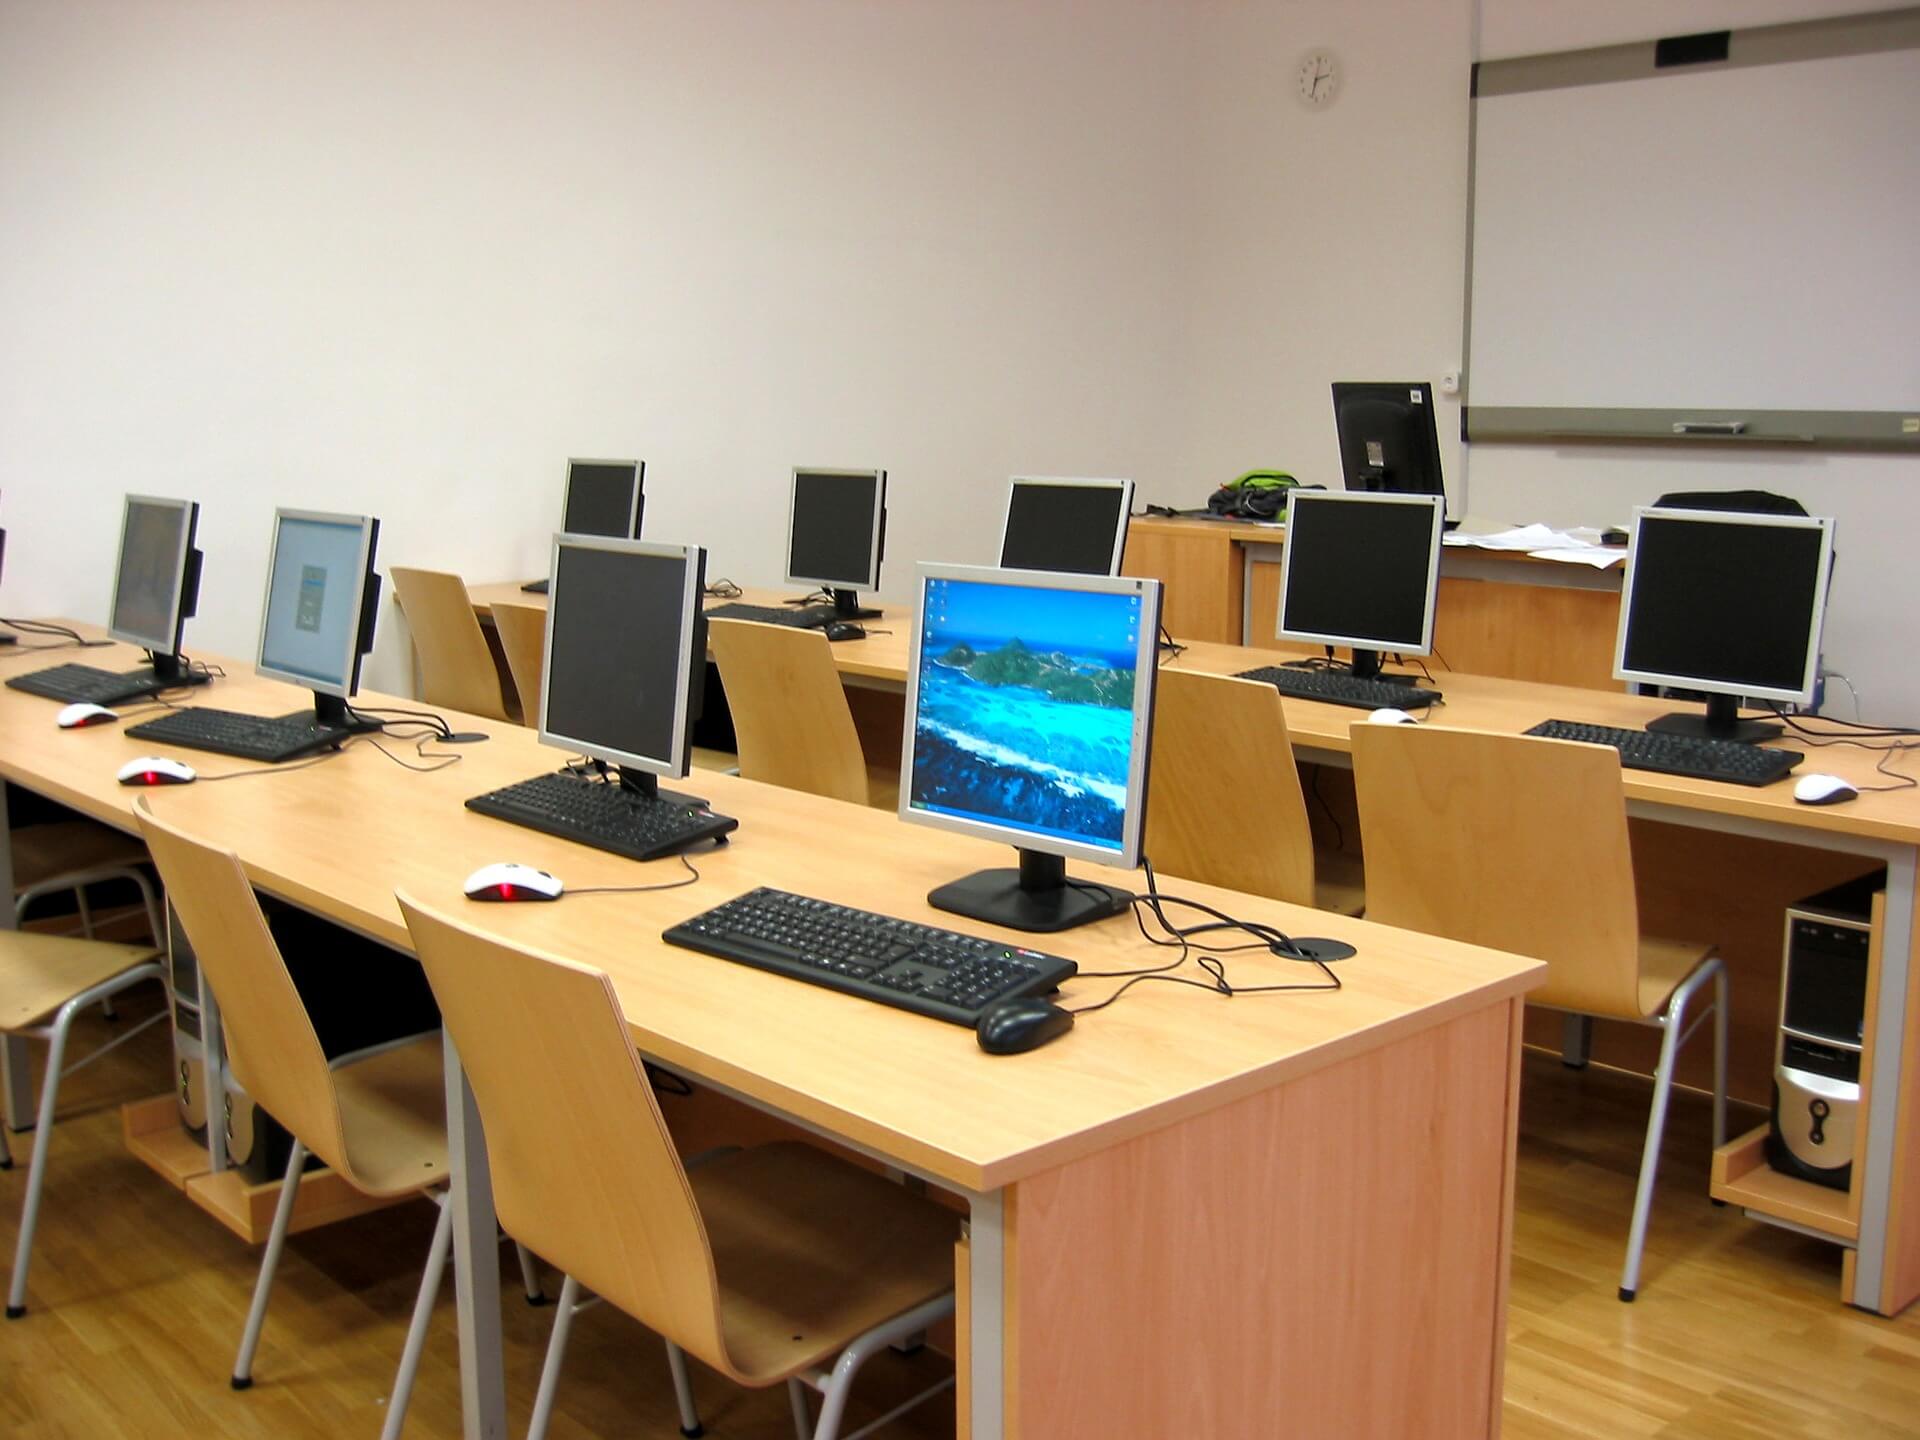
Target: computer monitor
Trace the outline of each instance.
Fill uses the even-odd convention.
[[[180,657],[180,642],[185,620],[196,612],[202,557],[195,544],[199,506],[195,502],[146,496],[126,496],[108,628],[111,638],[148,650],[156,679],[171,685],[191,683],[195,678]]]
[[[929,895],[931,905],[989,923],[1035,932],[1056,931],[1125,911],[1131,892],[1066,877],[1065,860],[1078,859],[1128,869],[1138,865],[1143,831],[1162,586],[1157,580],[923,564],[911,645],[899,809],[903,819],[1016,846],[1019,868],[986,870],[938,888]]]
[[[813,585],[830,591],[838,614],[849,619],[874,618],[881,612],[857,606],[857,591],[877,589],[884,545],[886,472],[882,470],[850,470],[796,467],[792,477],[786,582]]]
[[[1708,693],[1705,713],[1681,712],[1656,719],[1647,729],[1751,741],[1779,733],[1778,724],[1739,720],[1737,697],[1806,704],[1813,700],[1832,547],[1831,518],[1639,507],[1633,512],[1613,674],[1617,678]]]
[[[380,522],[371,517],[280,509],[276,510],[257,666],[258,673],[312,689],[317,723],[350,731],[379,727],[351,716],[347,702],[356,691],[362,656],[372,648],[380,585],[374,566]]]
[[[688,773],[692,724],[698,717],[705,672],[706,624],[701,607],[706,552],[698,546],[656,544],[602,537],[559,535],[554,540],[538,739],[543,743],[591,757],[618,770],[622,784],[649,796],[661,795],[657,777],[680,778]]]
[[[1282,639],[1352,648],[1352,674],[1365,679],[1380,676],[1380,651],[1421,655],[1431,652],[1438,562],[1443,525],[1443,501],[1439,496],[1293,490],[1289,496],[1277,632]]]
[[[1014,477],[1010,486],[999,563],[1002,568],[1117,576],[1122,562],[1134,489],[1132,480],[1050,477]]]
[[[638,539],[642,530],[644,462],[635,460],[603,460],[569,459],[561,530],[566,533]]]
[[[1426,382],[1335,382],[1332,391],[1344,486],[1350,491],[1445,495],[1431,386]]]

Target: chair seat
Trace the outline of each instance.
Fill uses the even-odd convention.
[[[1715,951],[1713,946],[1704,946],[1697,942],[1679,941],[1642,935],[1639,942],[1638,1002],[1643,1017],[1652,1017],[1662,1013],[1675,990]]]
[[[714,1254],[725,1342],[735,1367],[750,1384],[771,1384],[834,1356],[860,1333],[952,1288],[958,1216],[882,1177],[803,1144],[784,1142],[738,1151],[692,1171],[689,1177]]]
[[[127,970],[159,957],[154,947],[83,940],[10,930],[0,932],[0,1031],[15,1031],[45,1023],[66,1001]]]
[[[1314,908],[1348,916],[1360,916],[1365,908],[1364,871],[1360,856],[1343,851],[1315,851]]]
[[[60,875],[105,866],[130,866],[147,862],[147,848],[135,837],[89,821],[74,820],[27,826],[12,832],[12,852],[15,890],[22,891]]]
[[[336,1166],[353,1187],[379,1198],[429,1187],[446,1177],[448,1171],[442,1038],[436,1033],[375,1054],[333,1071],[348,1151],[347,1164]]]

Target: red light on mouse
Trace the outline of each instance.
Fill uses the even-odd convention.
[[[502,883],[497,886],[500,899],[504,901],[512,899],[512,887],[506,883]]]
[[[143,773],[143,783],[150,785],[154,785],[159,783],[159,777],[156,771],[148,771]]]

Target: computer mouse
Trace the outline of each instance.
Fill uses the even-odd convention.
[[[150,786],[191,783],[198,777],[194,769],[181,761],[163,757],[143,756],[129,761],[120,768],[116,776],[122,785],[143,785]]]
[[[863,625],[848,621],[836,621],[826,625],[824,634],[829,641],[837,641],[854,640],[866,638],[867,632]]]
[[[466,898],[482,901],[550,901],[559,899],[564,892],[564,883],[550,873],[526,865],[504,862],[483,866],[467,877],[463,887]]]
[[[1074,1013],[1037,997],[1003,1000],[983,1012],[976,1026],[977,1041],[981,1048],[991,1054],[1018,1054],[1038,1048],[1070,1030],[1075,1022]]]
[[[1810,805],[1829,805],[1843,803],[1857,798],[1859,791],[1853,784],[1838,776],[1822,773],[1809,773],[1799,778],[1794,788],[1794,798],[1799,803]]]
[[[61,710],[56,718],[60,728],[76,728],[118,720],[118,712],[96,704],[81,702],[68,705]]]
[[[1367,717],[1368,723],[1385,724],[1417,724],[1416,718],[1406,711],[1389,707],[1372,710]]]

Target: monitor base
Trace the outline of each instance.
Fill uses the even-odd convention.
[[[1064,861],[1056,856],[1021,849],[1021,868],[999,868],[980,871],[930,891],[927,902],[933,907],[986,923],[1032,933],[1055,933],[1125,913],[1134,902],[1132,892],[1092,882],[1065,879]]]
[[[1657,718],[1646,725],[1647,732],[1725,740],[1754,744],[1782,735],[1784,727],[1774,721],[1740,719],[1734,696],[1714,695],[1708,698],[1704,711],[1677,711]]]
[[[875,608],[862,607],[857,604],[857,591],[835,587],[831,589],[836,618],[843,620],[859,620],[881,618],[882,610]]]
[[[9,632],[0,632],[0,647],[17,644],[18,642],[18,636]]]

